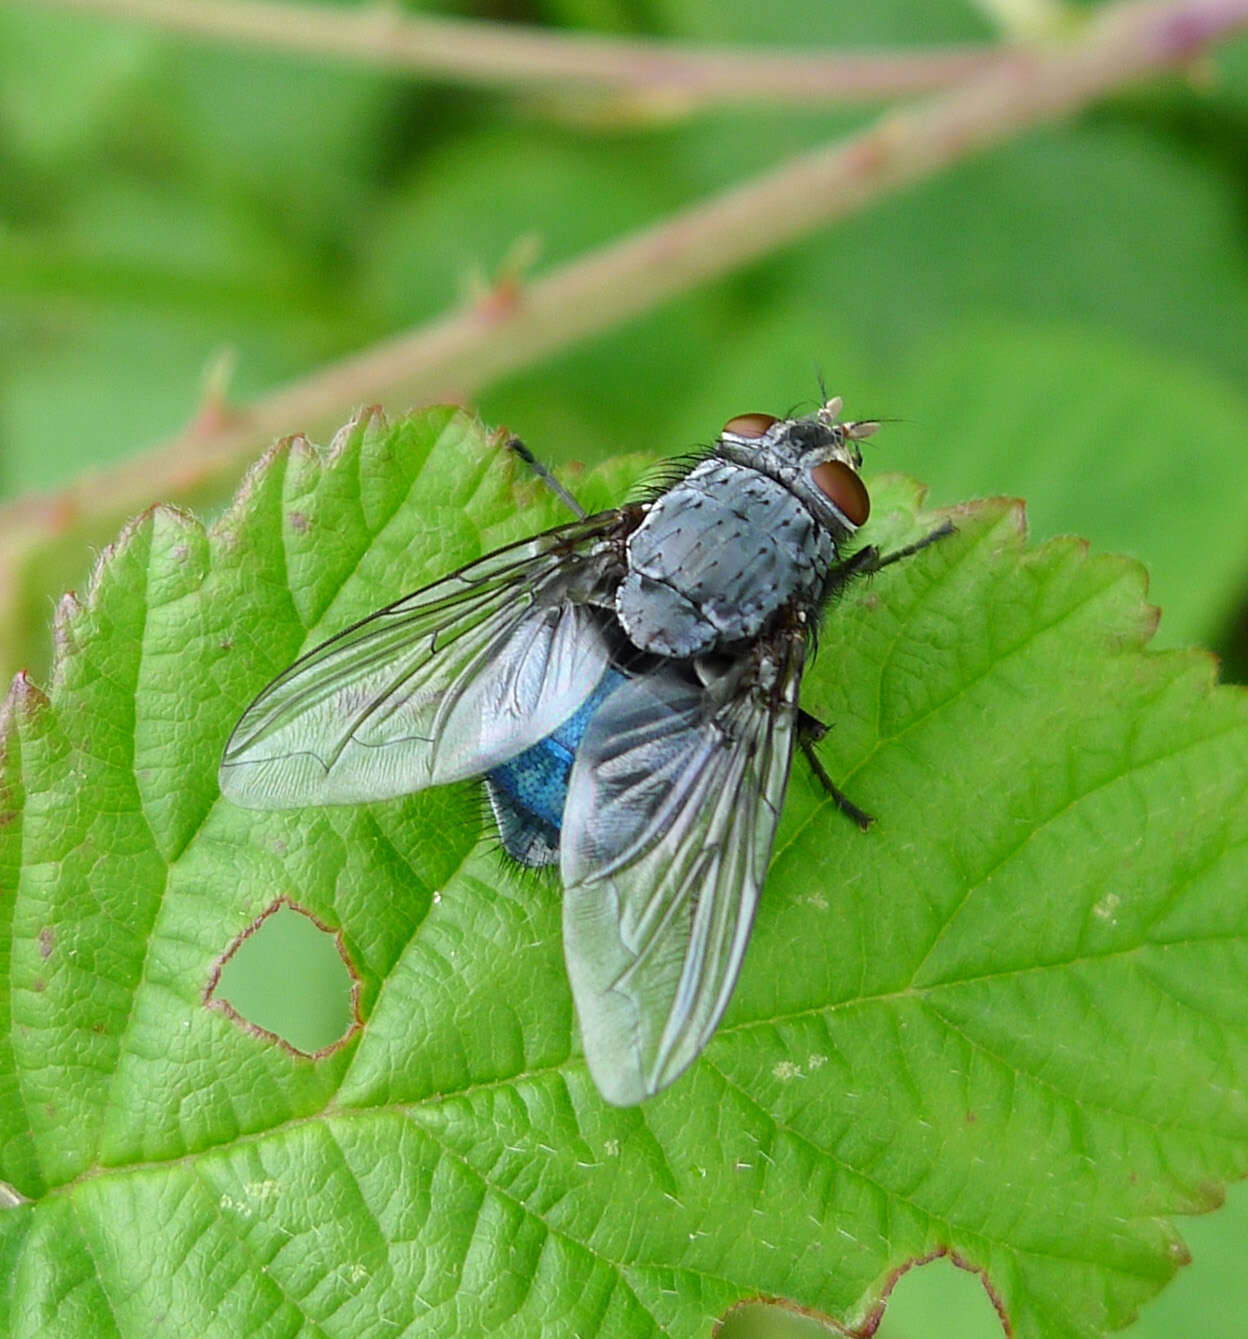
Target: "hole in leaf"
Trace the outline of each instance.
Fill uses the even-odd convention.
[[[341,935],[283,897],[271,906],[237,937],[221,959],[205,994],[205,1003],[224,1011],[241,1024],[266,1035],[302,1055],[321,1056],[345,1042],[360,1023],[357,1004],[359,980],[342,944]]]
[[[888,1296],[883,1314],[868,1321],[863,1330],[847,1332],[843,1327],[783,1303],[751,1302],[733,1308],[725,1318],[716,1339],[826,1339],[853,1334],[873,1335],[873,1339],[909,1339],[921,1335],[925,1339],[1002,1339],[1005,1330],[1002,1317],[987,1290],[981,1273],[958,1265],[948,1256],[933,1259],[915,1261],[900,1271]]]
[[[897,1281],[890,1296],[875,1339],[892,1339],[921,1334],[927,1339],[1001,1339],[1005,1331],[1002,1318],[986,1288],[984,1277],[978,1271],[957,1265],[951,1258],[945,1256],[907,1270]]]

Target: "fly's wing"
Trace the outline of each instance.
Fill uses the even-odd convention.
[[[771,852],[792,756],[805,635],[789,630],[757,646],[755,659],[705,687],[670,665],[626,681],[596,710],[575,757],[560,842],[565,953],[590,1071],[603,1097],[617,1105],[634,1105],[672,1083],[705,1047],[729,1002],[742,962]]]
[[[596,685],[609,659],[600,616],[588,603],[609,594],[619,574],[611,537],[620,515],[612,511],[558,528],[493,553],[377,612],[310,652],[266,687],[242,716],[226,747],[219,774],[222,794],[242,806],[265,809],[385,799],[484,772],[540,740],[570,715]]]

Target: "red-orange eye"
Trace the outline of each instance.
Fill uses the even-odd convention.
[[[762,437],[778,419],[774,416],[762,413],[749,413],[731,418],[725,425],[722,432],[745,438]]]
[[[811,472],[813,482],[854,526],[861,526],[867,520],[870,510],[869,495],[861,479],[855,471],[842,461],[833,460],[816,465]]]

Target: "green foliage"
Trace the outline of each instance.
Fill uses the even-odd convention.
[[[1139,566],[1065,539],[1027,547],[1017,506],[989,502],[956,510],[959,535],[851,593],[831,614],[803,701],[835,725],[821,749],[829,769],[880,821],[863,837],[796,767],[771,874],[741,983],[720,1032],[686,1078],[637,1111],[606,1108],[581,1062],[561,955],[557,888],[516,874],[480,843],[480,812],[465,786],[367,807],[256,815],[224,804],[214,781],[222,741],[250,696],[302,649],[388,598],[554,518],[554,504],[460,413],[435,409],[388,427],[367,416],[343,432],[328,463],[300,441],[272,452],[213,531],[164,508],[143,517],[101,561],[86,601],[62,607],[50,695],[19,679],[6,709],[0,800],[0,877],[9,932],[0,1092],[0,1176],[34,1202],[0,1214],[8,1332],[30,1336],[176,1333],[473,1334],[702,1334],[738,1299],[777,1294],[857,1323],[904,1263],[943,1248],[986,1273],[1018,1336],[1095,1336],[1130,1319],[1184,1258],[1170,1216],[1210,1207],[1223,1180],[1248,1170],[1243,962],[1248,706],[1240,689],[1215,689],[1207,655],[1144,650],[1153,625]],[[322,1059],[296,1056],[205,1005],[205,990],[232,939],[282,896],[338,929],[360,982],[363,1029]],[[915,484],[876,478],[870,540],[892,546],[924,530]],[[591,506],[621,495],[640,468],[634,460],[576,482]]]

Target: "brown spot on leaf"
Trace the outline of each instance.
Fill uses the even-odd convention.
[[[38,937],[39,954],[45,961],[50,957],[55,947],[55,935],[52,927],[46,926],[40,930]]]
[[[1195,1189],[1196,1198],[1200,1206],[1198,1211],[1205,1212],[1216,1210],[1224,1205],[1226,1196],[1225,1185],[1217,1181],[1205,1179],[1198,1184]]]

